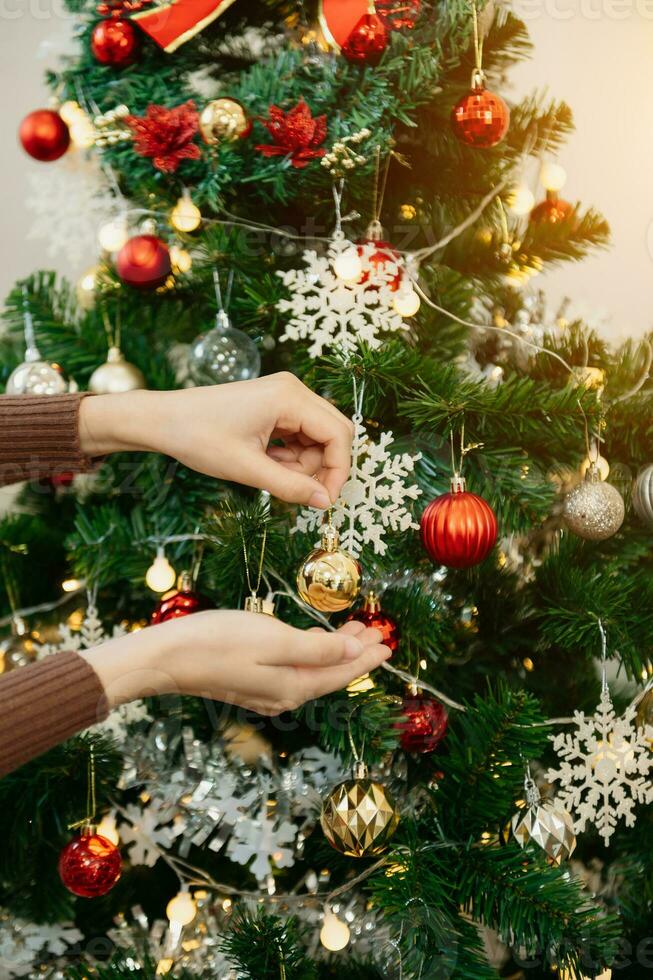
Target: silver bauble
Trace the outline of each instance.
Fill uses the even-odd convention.
[[[6,395],[52,395],[65,393],[68,389],[68,385],[60,370],[55,366],[43,361],[35,347],[26,350],[25,361],[13,370],[7,382],[6,389]]]
[[[546,853],[551,863],[559,864],[570,857],[577,845],[572,817],[566,809],[556,801],[541,801],[528,806],[527,811],[516,813],[512,820],[512,831],[515,838],[522,848],[531,842],[538,844]]]
[[[634,509],[641,520],[651,529],[653,529],[653,465],[649,465],[639,473],[634,483],[632,499]]]
[[[583,481],[566,496],[563,506],[563,515],[568,528],[573,532],[584,539],[596,541],[604,540],[614,535],[622,525],[625,515],[625,507],[623,498],[617,489],[609,483],[602,482],[598,468],[593,464],[588,470]]]
[[[242,381],[257,378],[260,372],[261,362],[259,350],[255,342],[244,332],[232,326],[227,316],[221,311],[217,316],[216,327],[201,335],[192,343],[189,354],[188,369],[193,381],[200,386]]]
[[[147,388],[143,373],[134,365],[126,361],[120,349],[114,346],[109,349],[106,362],[100,366],[94,371],[89,380],[89,391],[98,394],[109,394],[122,393],[134,390]]]

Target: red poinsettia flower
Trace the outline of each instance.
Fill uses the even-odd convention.
[[[130,115],[126,119],[134,134],[134,149],[142,156],[151,158],[155,168],[167,173],[174,173],[183,159],[198,159],[201,155],[200,148],[192,142],[199,128],[199,115],[192,100],[171,109],[158,105],[149,105],[145,116],[141,117]]]
[[[326,150],[321,147],[327,136],[327,120],[325,115],[314,118],[309,107],[302,97],[295,107],[286,112],[274,105],[270,106],[268,119],[261,118],[260,122],[265,126],[274,141],[273,145],[260,145],[255,148],[267,156],[289,156],[293,167],[302,169],[313,159],[324,156]]]

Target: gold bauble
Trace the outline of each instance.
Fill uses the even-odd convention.
[[[109,349],[106,362],[97,368],[90,377],[88,389],[95,394],[105,394],[122,393],[134,390],[147,388],[143,373],[134,365],[126,361],[120,349],[114,346]]]
[[[323,528],[321,547],[311,552],[301,564],[297,577],[297,586],[300,596],[306,603],[319,611],[327,613],[338,612],[348,609],[353,605],[360,591],[361,575],[361,565],[352,555],[340,549],[338,532],[333,525],[329,524]]]
[[[376,855],[384,851],[397,828],[400,818],[391,797],[382,785],[369,779],[366,765],[358,762],[354,769],[353,778],[338,785],[324,802],[321,817],[321,827],[329,843],[338,851],[349,857],[366,857]]]
[[[581,387],[602,392],[606,381],[606,374],[603,369],[591,366],[573,366],[570,378],[572,384]]]
[[[39,644],[21,617],[15,616],[12,621],[11,628],[11,635],[0,643],[0,672],[7,672],[15,668],[22,667],[34,661],[37,656]]]
[[[562,805],[555,801],[546,800],[531,804],[526,811],[515,814],[512,821],[512,831],[515,838],[522,848],[531,842],[540,846],[548,856],[550,863],[559,865],[563,860],[567,860],[576,848],[576,840],[572,817]]]
[[[229,98],[220,98],[209,102],[200,115],[199,127],[202,137],[207,144],[216,145],[223,141],[231,142],[246,137],[251,130],[252,125],[242,105],[236,100]]]
[[[624,521],[625,507],[623,498],[617,489],[609,483],[602,482],[599,469],[593,463],[587,471],[584,481],[567,494],[563,506],[563,515],[568,528],[577,535],[587,540],[600,541],[615,535]]]

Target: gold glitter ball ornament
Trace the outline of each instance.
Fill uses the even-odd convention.
[[[617,489],[609,483],[602,482],[600,472],[594,463],[587,471],[584,480],[566,496],[563,507],[563,515],[568,528],[574,533],[587,540],[599,541],[607,539],[617,533],[623,523],[625,515],[625,507],[623,498]]]
[[[251,131],[252,125],[242,105],[236,100],[229,98],[220,98],[209,102],[200,115],[199,127],[202,137],[207,144],[216,145],[223,141],[233,142],[247,137]]]
[[[648,726],[653,727],[653,688],[644,694],[637,707],[636,722],[638,728],[644,728]]]
[[[575,849],[576,841],[572,817],[563,806],[554,801],[539,801],[530,805],[526,811],[515,814],[512,821],[513,836],[522,848],[532,842],[540,846],[546,853],[551,863],[558,864],[568,859]]]
[[[383,853],[397,828],[400,818],[390,795],[382,785],[370,779],[365,763],[357,763],[353,772],[353,778],[338,785],[324,802],[321,817],[322,830],[330,844],[345,856],[361,858]]]
[[[304,602],[321,612],[330,613],[343,611],[351,607],[359,594],[361,583],[361,566],[353,556],[340,548],[338,530],[331,524],[323,526],[321,547],[311,552],[301,564],[297,578],[297,589]]]

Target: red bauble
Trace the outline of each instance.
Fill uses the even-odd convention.
[[[535,206],[531,212],[531,220],[537,223],[558,224],[570,218],[574,212],[574,207],[568,202],[559,198],[555,192],[549,191],[545,200]]]
[[[155,288],[163,284],[171,274],[172,269],[170,255],[167,247],[160,239],[153,235],[145,234],[130,238],[120,250],[116,259],[116,271],[124,283],[139,288]]]
[[[173,619],[182,617],[211,607],[207,599],[193,590],[192,585],[192,579],[189,573],[185,572],[180,575],[176,590],[165,595],[156,606],[151,616],[151,624],[155,625]]]
[[[45,109],[40,109],[32,112],[23,119],[19,129],[19,139],[25,151],[34,159],[44,162],[49,162],[59,159],[66,151],[70,144],[70,134],[67,125],[56,111]]]
[[[368,12],[362,16],[349,35],[341,49],[344,56],[350,61],[356,63],[368,63],[374,65],[379,61],[388,44],[389,34],[383,21],[378,14]]]
[[[366,627],[378,629],[382,636],[382,643],[394,653],[397,649],[399,644],[399,629],[396,623],[391,617],[381,610],[380,602],[374,593],[370,592],[365,598],[362,608],[353,612],[348,616],[346,621],[357,621],[363,623]]]
[[[103,896],[111,890],[121,877],[122,862],[120,852],[112,842],[98,834],[84,832],[67,844],[61,852],[58,865],[60,878],[65,887],[73,894],[80,897],[91,898]]]
[[[125,19],[120,18],[116,19],[106,19],[96,23],[91,36],[91,49],[97,61],[104,65],[109,65],[115,67],[122,67],[132,63],[135,59],[140,46],[139,36],[132,22]]]
[[[478,148],[489,148],[498,144],[505,136],[508,130],[510,121],[510,110],[503,99],[480,85],[477,85],[457,103],[452,111],[452,126],[457,137],[465,144]]]
[[[448,721],[448,715],[444,705],[432,697],[424,696],[413,696],[403,699],[402,710],[406,720],[397,723],[397,729],[401,732],[400,739],[401,746],[406,752],[425,753],[432,752],[441,741],[446,733]]]
[[[357,250],[364,266],[372,267],[373,274],[381,278],[387,278],[387,284],[392,291],[398,291],[402,281],[401,256],[389,242],[375,238],[367,237],[357,242]],[[364,283],[370,279],[370,271],[365,270],[361,276],[359,282]],[[378,288],[379,283],[373,282],[369,288]]]
[[[451,492],[441,495],[429,504],[422,515],[421,524],[421,538],[424,547],[435,563],[453,568],[467,568],[482,562],[490,553],[496,541],[498,529],[496,517],[490,505],[482,498],[467,491],[464,478],[454,477]]]

